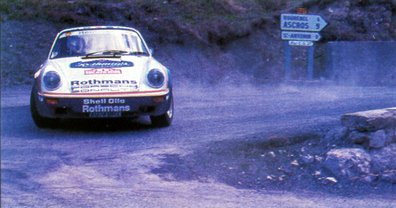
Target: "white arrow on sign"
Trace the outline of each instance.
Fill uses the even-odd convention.
[[[322,30],[327,24],[327,23],[321,16],[317,15],[310,15],[290,14],[281,14],[281,29],[284,30],[305,31],[315,31],[317,32]]]
[[[307,47],[312,46],[315,44],[311,41],[289,41],[289,45],[294,46],[305,46]]]
[[[289,40],[306,41],[319,41],[321,37],[319,33],[313,32],[302,32],[286,31],[282,31],[281,36],[282,40]]]

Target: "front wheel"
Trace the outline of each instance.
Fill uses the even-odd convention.
[[[170,99],[170,106],[168,110],[163,114],[158,116],[150,116],[151,121],[153,126],[158,127],[167,127],[171,125],[173,118],[174,111],[173,96],[171,96]]]
[[[32,118],[37,127],[42,128],[51,128],[55,127],[58,121],[57,119],[47,118],[40,115],[37,109],[36,100],[37,92],[34,87],[31,92],[30,103],[30,109]]]

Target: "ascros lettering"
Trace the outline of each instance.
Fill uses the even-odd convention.
[[[284,28],[302,29],[307,29],[309,28],[309,24],[307,22],[301,23],[303,22],[284,22]]]

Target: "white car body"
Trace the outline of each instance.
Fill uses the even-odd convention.
[[[48,58],[34,75],[35,81],[32,91],[31,100],[32,117],[38,127],[43,127],[53,126],[59,118],[94,118],[135,117],[141,115],[149,115],[154,125],[159,126],[170,126],[173,116],[173,100],[171,79],[169,70],[157,61],[152,55],[141,35],[136,29],[125,27],[104,26],[100,27],[85,27],[73,28],[61,31],[57,36],[53,44]]]

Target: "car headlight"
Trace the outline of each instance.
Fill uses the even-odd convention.
[[[56,90],[60,85],[61,81],[60,77],[58,73],[54,71],[49,71],[45,73],[43,77],[43,82],[46,89],[51,90]]]
[[[165,81],[165,77],[163,73],[158,69],[153,69],[149,71],[147,75],[147,79],[149,86],[155,88],[159,88],[163,86]]]

